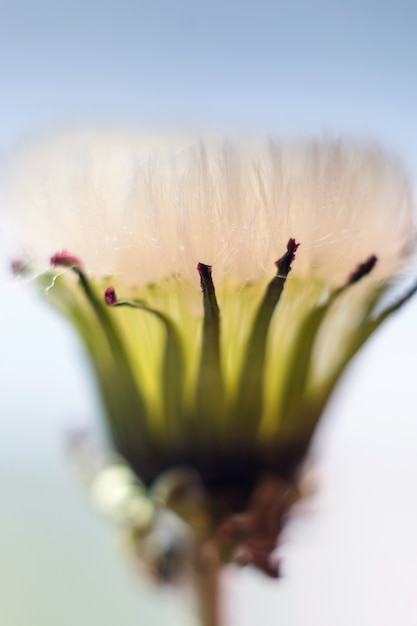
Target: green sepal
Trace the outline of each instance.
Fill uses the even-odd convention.
[[[262,418],[263,408],[263,394],[267,345],[267,338],[272,318],[282,295],[287,276],[277,273],[268,285],[264,296],[255,315],[243,360],[243,364],[240,376],[234,413],[236,421],[236,429],[239,434],[250,439],[257,433]]]
[[[331,310],[337,300],[358,281],[347,282],[347,283],[331,292],[326,301],[309,312],[301,323],[296,337],[286,373],[287,377],[283,387],[281,403],[279,410],[281,430],[284,436],[293,438],[295,432],[300,440],[309,441],[332,390],[349,362],[369,336],[375,328],[369,327],[368,334],[362,338],[362,334],[370,320],[375,305],[380,299],[386,288],[386,283],[379,284],[370,297],[362,315],[363,321],[350,331],[350,339],[345,346],[341,347],[341,354],[335,375],[331,380],[327,379],[319,393],[308,389],[309,384],[314,365],[314,352],[317,337],[328,316],[332,314]]]
[[[128,458],[131,450],[151,463],[152,456],[153,440],[149,425],[147,407],[138,384],[133,376],[130,362],[125,350],[124,342],[105,305],[83,272],[80,278],[79,267],[76,273],[83,290],[78,292],[69,282],[70,277],[65,273],[58,276],[48,272],[37,278],[38,285],[45,289],[52,304],[71,319],[84,341],[88,353],[93,364],[107,417],[107,425],[110,436],[120,454]],[[82,292],[87,297],[82,298]]]
[[[358,325],[351,337],[347,345],[342,358],[332,375],[327,381],[323,389],[315,401],[316,412],[320,415],[324,409],[330,396],[343,373],[350,362],[372,334],[380,327],[383,322],[396,312],[417,293],[417,284],[411,287],[406,294],[391,305],[376,315],[375,314],[375,307],[379,303],[385,292],[389,291],[390,285],[388,282],[384,282],[381,286],[377,288],[369,301],[365,317],[362,323]]]
[[[224,384],[221,364],[220,341],[220,313],[211,273],[211,266],[199,263],[198,268],[203,298],[204,315],[201,342],[200,364],[197,376],[195,397],[196,405],[196,412],[195,437],[204,440],[209,437],[212,441],[216,434],[220,435],[224,422]]]
[[[176,327],[170,318],[159,311],[150,307],[141,300],[134,299],[132,300],[119,300],[113,305],[116,307],[123,307],[125,306],[149,313],[161,321],[165,329],[166,336],[162,363],[161,382],[161,389],[163,390],[164,424],[167,428],[167,434],[169,439],[178,439],[183,431],[184,403],[184,358],[182,345],[180,337]]]

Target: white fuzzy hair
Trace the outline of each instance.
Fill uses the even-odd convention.
[[[291,236],[301,243],[293,273],[305,273],[313,266],[329,281],[340,281],[361,261],[375,253],[379,258],[378,275],[389,275],[397,270],[414,233],[411,193],[407,177],[398,161],[374,145],[323,139],[283,143],[275,141],[258,142],[167,136],[139,136],[111,131],[100,132],[66,131],[25,146],[17,152],[7,171],[7,202],[17,226],[17,235],[26,252],[42,270],[51,254],[65,249],[81,259],[89,273],[101,275],[118,275],[131,284],[151,282],[173,273],[197,283],[196,265],[200,261],[212,265],[217,282],[229,275],[239,281],[249,281],[274,272],[274,262],[285,250],[287,241]]]

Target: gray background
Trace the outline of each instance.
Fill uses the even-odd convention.
[[[0,147],[3,155],[27,137],[67,123],[99,126],[108,123],[140,128],[183,128],[267,133],[287,137],[322,133],[374,137],[404,158],[415,181],[417,170],[416,122],[417,15],[413,1],[292,2],[174,1],[64,2],[17,0],[0,7]],[[417,305],[415,301],[386,325],[356,359],[330,405],[319,438],[318,470],[320,487],[317,497],[289,526],[283,548],[285,579],[276,584],[248,571],[227,574],[225,606],[233,624],[247,626],[255,623],[324,626],[384,626],[417,624],[415,585],[417,579],[416,422]],[[98,418],[99,411],[80,349],[66,323],[39,302],[29,288],[10,284],[4,268],[14,251],[3,234],[1,258],[0,359],[1,408],[0,413],[0,616],[4,626],[49,626],[186,624],[182,595],[175,589],[161,595],[128,571],[110,527],[92,511],[63,451],[63,431]]]

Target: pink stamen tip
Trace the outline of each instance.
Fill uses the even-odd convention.
[[[78,258],[67,251],[64,250],[54,254],[50,259],[50,264],[55,267],[71,267],[76,266],[81,267],[82,263]]]
[[[110,306],[114,306],[117,302],[117,298],[116,293],[114,287],[110,286],[105,290],[104,297],[105,303]]]
[[[20,259],[17,259],[12,261],[10,265],[11,271],[13,274],[17,276],[23,274],[27,268],[27,264],[24,260]]]

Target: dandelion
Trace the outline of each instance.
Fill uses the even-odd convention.
[[[399,298],[389,294],[410,255],[414,231],[410,188],[401,164],[372,144],[324,140],[290,143],[211,140],[205,142],[183,137],[142,138],[110,133],[64,133],[22,150],[10,169],[9,199],[26,261],[14,267],[30,268],[47,300],[65,314],[76,326],[92,363],[102,400],[110,450],[117,454],[93,480],[94,501],[128,531],[133,548],[158,578],[174,579],[194,555],[200,571],[214,572],[223,563],[251,564],[273,578],[280,574],[274,551],[288,512],[299,496],[299,477],[316,427],[334,387],[356,353],[381,323],[413,295],[415,287]],[[206,601],[203,621],[215,624],[214,604]]]

